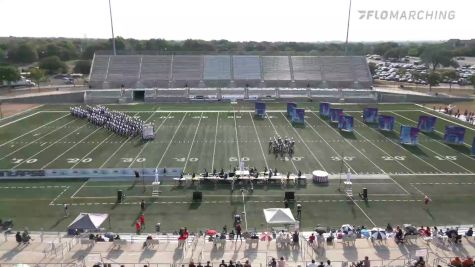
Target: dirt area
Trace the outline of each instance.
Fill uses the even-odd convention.
[[[0,106],[0,117],[3,118],[11,116],[29,109],[40,106],[39,104],[22,104],[6,103],[2,103]]]

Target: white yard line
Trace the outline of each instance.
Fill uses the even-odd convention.
[[[431,149],[430,148],[419,143],[418,145],[425,148],[435,154],[439,156],[439,157],[443,157],[442,155]],[[470,173],[472,172],[461,165],[452,160],[449,161],[449,162],[465,170]],[[391,113],[397,116],[400,116],[404,118],[404,116],[396,114],[398,113]],[[402,125],[402,124],[396,121],[394,122],[400,125]]]
[[[356,202],[353,198],[354,197],[350,197],[350,198],[354,204],[355,205],[357,206],[364,215],[373,225],[373,226],[377,226],[376,225],[374,222],[366,213]]]
[[[71,199],[76,198],[75,195],[85,186],[88,181],[87,179],[74,193],[70,196]]]
[[[44,106],[43,104],[35,107],[33,107],[18,113],[14,114],[10,116],[4,117],[0,119],[0,122],[14,117],[19,116],[26,113]],[[38,113],[40,112],[35,112]]]
[[[366,140],[373,146],[388,156],[392,156],[391,155],[372,142],[367,138],[354,129],[353,130],[354,132],[359,135],[364,139]],[[410,172],[414,174],[415,172],[406,166],[401,162],[399,160],[395,159],[396,162]],[[370,128],[365,124],[361,122],[362,125],[364,125],[364,127]],[[356,121],[360,122],[358,119],[354,118]]]
[[[278,135],[279,135],[279,134],[276,129],[272,121],[268,115],[267,118],[271,125],[274,130],[275,134]],[[291,162],[293,166],[295,171],[298,172],[298,169],[292,159],[293,158],[290,158],[290,162]]]
[[[129,140],[133,138],[134,137],[130,136],[114,151],[106,160],[106,161],[102,163],[102,165],[98,168],[103,168],[117,153]],[[152,117],[154,113],[153,113],[143,122],[146,122]],[[136,112],[134,116],[137,114],[141,113],[136,111],[134,112]]]
[[[366,155],[347,140],[344,138],[343,140],[356,150],[359,153],[370,162],[383,173],[386,174],[386,172],[374,162],[369,158]],[[313,113],[315,117],[320,120],[325,124],[337,134],[340,135],[340,133],[332,127],[327,122],[322,119],[316,114],[314,112],[310,112]]]
[[[11,155],[34,143],[35,143],[39,140],[46,137],[55,132],[67,126],[67,125],[76,121],[76,119],[75,119],[56,129],[50,132],[45,135],[41,136],[35,140],[30,142],[29,142],[23,146],[20,147],[6,155],[1,158],[0,159],[1,160],[2,160]],[[86,125],[85,123],[83,126]]]
[[[143,113],[170,113],[168,112],[177,113],[213,113],[224,112],[228,111],[225,109],[221,109],[223,110],[137,110],[131,111],[121,110],[121,112],[128,113],[136,112]],[[71,111],[63,110],[50,110],[46,111],[38,111],[38,113],[63,113],[67,112],[69,113]],[[414,111],[420,111],[420,109],[408,110],[400,110],[394,109],[396,110],[379,110],[382,112],[399,112],[403,111],[407,112]],[[268,110],[265,112],[270,113],[276,113],[287,112],[286,108],[285,110],[274,109],[272,110]],[[249,112],[255,112],[255,110],[240,110],[240,113]],[[345,112],[361,112],[361,110],[345,110]]]
[[[475,129],[470,126],[469,125],[471,125],[467,123],[468,125],[457,122],[455,122],[451,120],[447,119],[436,114],[435,114],[421,110],[418,110],[421,112],[429,115],[434,116],[438,118],[451,123],[454,124],[465,127],[473,131],[475,131]],[[416,104],[416,105],[424,108],[430,110],[432,110],[428,108],[423,106]],[[446,116],[450,118],[453,118],[448,115],[444,114],[441,115]],[[396,111],[391,111],[394,112],[398,112]],[[436,112],[435,110],[434,112]]]
[[[8,144],[22,137],[38,130],[63,118],[69,115],[70,114],[66,114],[66,115],[60,117],[54,120],[42,125],[19,136],[15,138],[0,145],[0,147],[4,147],[3,146]]]
[[[269,169],[269,168],[264,151],[258,134],[257,129],[255,125],[254,119],[252,117],[251,112],[248,113],[252,122],[256,135],[260,148],[263,158],[264,159],[266,168]]]
[[[14,169],[21,165],[25,162],[39,154],[48,149],[59,142],[60,141],[64,139],[69,136],[78,131],[84,127],[88,125],[88,123],[87,123],[82,126],[78,128],[66,135],[59,139],[42,149],[36,153],[32,155],[20,163],[14,166],[12,169]]]
[[[15,123],[24,119],[37,115],[40,112],[35,112],[35,113],[19,118],[15,120],[2,125],[0,125],[0,128],[2,128]]]
[[[112,132],[98,144],[84,156],[77,162],[69,168],[72,169],[80,163],[94,151],[102,145],[107,140],[114,135],[114,132]]]
[[[161,158],[157,164],[156,167],[157,168],[159,167],[167,152],[169,148],[172,143],[173,139],[175,138],[176,134],[181,126],[181,125],[186,117],[187,115],[187,113],[185,113],[179,124],[175,130],[175,131],[166,148],[166,149],[163,153]]]
[[[67,186],[64,190],[57,195],[49,204],[50,206],[55,204],[53,203],[66,192],[69,188],[69,186]]]
[[[197,126],[196,127],[194,135],[186,158],[185,164],[183,168],[183,172],[187,171],[186,170],[187,164],[193,147],[198,130],[200,126],[201,121],[203,116],[203,113],[201,113],[199,121]]]
[[[343,160],[343,157],[327,142],[314,128],[310,123],[306,122],[305,121],[306,125],[310,126],[311,129],[327,144],[334,152],[337,156]],[[350,164],[345,161],[344,162],[344,163],[347,167],[353,171],[353,173],[358,174],[350,165]]]
[[[215,134],[214,143],[213,154],[212,159],[212,163],[211,170],[214,170],[214,164],[216,148],[217,138],[218,129],[219,119],[219,114],[220,114],[218,111],[216,122]]]
[[[46,164],[41,167],[41,169],[44,169],[49,165],[61,157],[69,151],[88,138],[95,133],[101,129],[103,129],[100,127],[96,127],[98,128],[86,136],[78,142],[71,146],[66,150],[62,153],[60,154],[55,158]]]
[[[426,194],[418,188],[413,184],[412,183],[410,184],[415,190],[416,188],[416,192],[417,190],[421,195],[425,196],[428,194]]]
[[[135,157],[134,157],[133,161],[129,164],[128,168],[131,168],[133,164],[139,157],[145,149],[151,142],[150,141],[143,145],[142,147]],[[154,136],[162,126],[168,119],[171,113],[168,113],[168,115],[166,117],[157,128],[154,132]]]
[[[379,134],[383,136],[386,139],[395,145],[403,149],[404,149],[401,144],[395,142],[380,132],[370,127],[367,127],[371,130],[374,131]],[[423,162],[427,165],[431,167],[435,170],[441,173],[443,173],[443,171],[442,171],[426,161],[413,153],[409,154],[415,157]],[[360,121],[355,117],[354,116],[355,120]]]
[[[393,112],[391,113],[396,114],[401,117],[407,120],[411,121],[415,123],[419,123],[415,121],[402,115]],[[463,153],[459,152],[459,153],[467,158],[472,159],[470,160],[475,160],[475,158],[474,158]],[[433,140],[441,144],[450,148],[451,148],[450,146],[438,140],[434,140],[436,139]],[[441,132],[437,130],[433,130],[436,132],[443,135],[444,133]],[[434,115],[429,113],[422,111],[421,112],[427,113],[425,114]],[[471,147],[466,143],[464,142],[465,145]]]
[[[283,112],[281,114],[284,118],[289,124],[290,126],[294,131],[300,139],[304,145],[311,154],[315,160],[320,166],[322,169],[322,170],[326,171],[326,170],[324,166],[320,161],[315,155],[313,152],[308,146],[296,129],[294,127],[290,121],[287,118]]]
[[[241,160],[239,147],[239,143],[237,127],[236,116],[236,112],[233,112],[234,116],[235,132],[236,140],[237,152],[238,160],[238,164],[240,164]]]

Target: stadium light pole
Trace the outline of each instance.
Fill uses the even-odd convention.
[[[113,54],[114,55],[116,55],[116,50],[115,41],[113,25],[112,13],[111,6],[111,0],[109,0],[109,4],[110,18],[111,26],[112,38]]]
[[[346,40],[345,43],[345,55],[348,56],[348,40],[349,32],[350,22],[351,12],[351,8],[352,0],[350,0],[349,3],[348,17],[347,22]]]

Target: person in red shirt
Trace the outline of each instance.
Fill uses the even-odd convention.
[[[312,233],[310,237],[309,236],[309,241],[308,241],[311,246],[314,246],[316,237],[314,237],[316,236]]]
[[[141,224],[139,220],[137,220],[135,224],[136,232],[137,235],[140,235],[141,231]]]
[[[462,263],[462,267],[470,267],[474,265],[474,262],[472,258],[471,257],[467,257]]]
[[[145,219],[144,214],[141,214],[139,217],[140,223],[142,228],[143,226],[144,228],[145,223]]]

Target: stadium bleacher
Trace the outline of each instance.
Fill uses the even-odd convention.
[[[326,56],[322,57],[310,56],[285,56],[213,55],[174,55],[170,56],[144,55],[122,55],[118,56],[104,55],[95,55],[90,76],[90,85],[92,89],[111,88],[119,88],[123,86],[127,88],[203,88],[207,87],[224,88],[246,87],[259,88],[273,88],[277,87],[290,88],[333,88],[370,89],[372,85],[372,78],[365,58],[356,56],[347,57],[343,56]]]
[[[263,77],[267,86],[288,87],[291,80],[291,76],[289,60],[289,56],[262,56],[262,61]]]
[[[172,66],[173,67],[172,76],[174,87],[198,87],[199,83],[202,79],[203,67],[203,56],[178,55],[173,57],[173,61]]]

